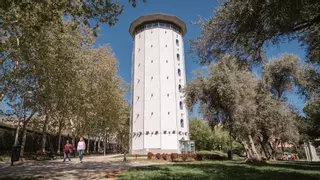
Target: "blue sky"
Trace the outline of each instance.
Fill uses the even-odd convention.
[[[121,0],[121,3],[125,5],[125,9],[122,15],[119,16],[119,20],[115,27],[109,27],[105,25],[101,26],[100,36],[97,40],[96,44],[99,45],[110,44],[119,63],[119,75],[126,81],[130,83],[131,81],[131,64],[132,38],[128,31],[131,22],[140,16],[157,12],[175,15],[185,22],[187,26],[187,33],[184,37],[185,49],[187,80],[188,82],[192,77],[192,71],[201,67],[193,61],[196,60],[194,56],[187,53],[189,48],[188,41],[189,39],[193,39],[199,36],[200,30],[196,25],[192,25],[191,22],[199,20],[200,15],[203,19],[207,19],[211,17],[215,8],[219,6],[218,2],[214,0],[203,0],[199,1],[183,0],[163,0],[159,1],[153,0],[147,0],[147,3],[139,3],[136,8],[132,8],[127,2],[127,0]],[[305,57],[305,51],[299,46],[297,42],[284,42],[277,46],[273,46],[266,49],[267,57],[270,58],[277,57],[284,53],[293,53],[299,56],[302,61]],[[288,98],[289,102],[301,110],[303,107],[303,102],[298,96],[293,93],[289,93]],[[128,93],[125,98],[129,100],[130,96]]]
[[[147,0],[147,3],[139,3],[136,8],[131,7],[127,0],[119,0],[125,7],[123,14],[119,16],[119,20],[115,27],[109,27],[106,25],[102,25],[101,28],[100,35],[96,41],[96,45],[103,45],[110,44],[119,63],[119,75],[126,81],[130,83],[131,81],[131,64],[132,42],[132,38],[128,31],[130,23],[138,17],[146,14],[157,13],[157,12],[171,14],[175,15],[185,22],[187,26],[187,33],[184,37],[185,42],[185,55],[187,78],[188,82],[192,77],[192,71],[201,67],[194,62],[195,58],[187,53],[189,48],[187,40],[196,38],[201,33],[197,26],[191,24],[191,22],[199,20],[199,15],[204,19],[211,17],[215,8],[220,4],[214,0],[203,0],[199,1],[183,0]],[[303,60],[305,57],[304,49],[300,48],[296,42],[291,42],[289,43],[285,42],[277,46],[267,48],[267,58],[277,57],[281,54],[287,52],[296,54]],[[303,107],[303,101],[293,93],[288,94],[289,102],[297,107],[301,110]],[[126,99],[130,100],[130,95],[126,94]],[[0,108],[3,108],[3,104],[0,102]]]

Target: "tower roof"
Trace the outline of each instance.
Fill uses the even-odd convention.
[[[173,15],[166,14],[160,13],[156,13],[154,14],[150,14],[142,16],[141,16],[133,21],[130,25],[129,32],[132,35],[130,36],[134,36],[135,29],[141,25],[151,22],[158,21],[169,22],[174,24],[180,28],[182,32],[182,35],[185,35],[186,31],[186,24],[181,20],[177,17]]]

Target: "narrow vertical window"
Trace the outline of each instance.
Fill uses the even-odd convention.
[[[179,92],[182,92],[182,86],[180,84],[178,87]]]
[[[181,128],[184,128],[184,120],[182,119],[181,118],[180,123]]]
[[[180,54],[177,53],[177,60],[180,60]]]
[[[182,70],[178,69],[178,76],[181,76],[181,71]]]
[[[180,109],[183,110],[183,104],[180,100],[179,106],[180,104]]]
[[[180,40],[176,39],[176,46],[179,46],[179,41]]]

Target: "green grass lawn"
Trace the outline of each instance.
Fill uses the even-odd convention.
[[[119,177],[120,180],[129,179],[136,179],[134,180],[142,179],[151,180],[180,179],[187,180],[191,179],[200,180],[207,180],[211,179],[218,180],[251,180],[255,179],[262,180],[320,180],[320,163],[302,162],[277,162],[258,164],[249,164],[233,161],[204,161],[200,162],[194,162],[169,165],[163,165],[144,167],[130,169]]]

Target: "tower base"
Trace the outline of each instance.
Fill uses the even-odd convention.
[[[167,150],[169,149],[142,149],[140,150],[131,150],[131,152],[129,153],[134,154],[145,155],[149,152],[153,153],[154,154],[160,153],[161,154],[165,153],[168,154],[175,153],[179,153],[181,152],[177,149]]]

